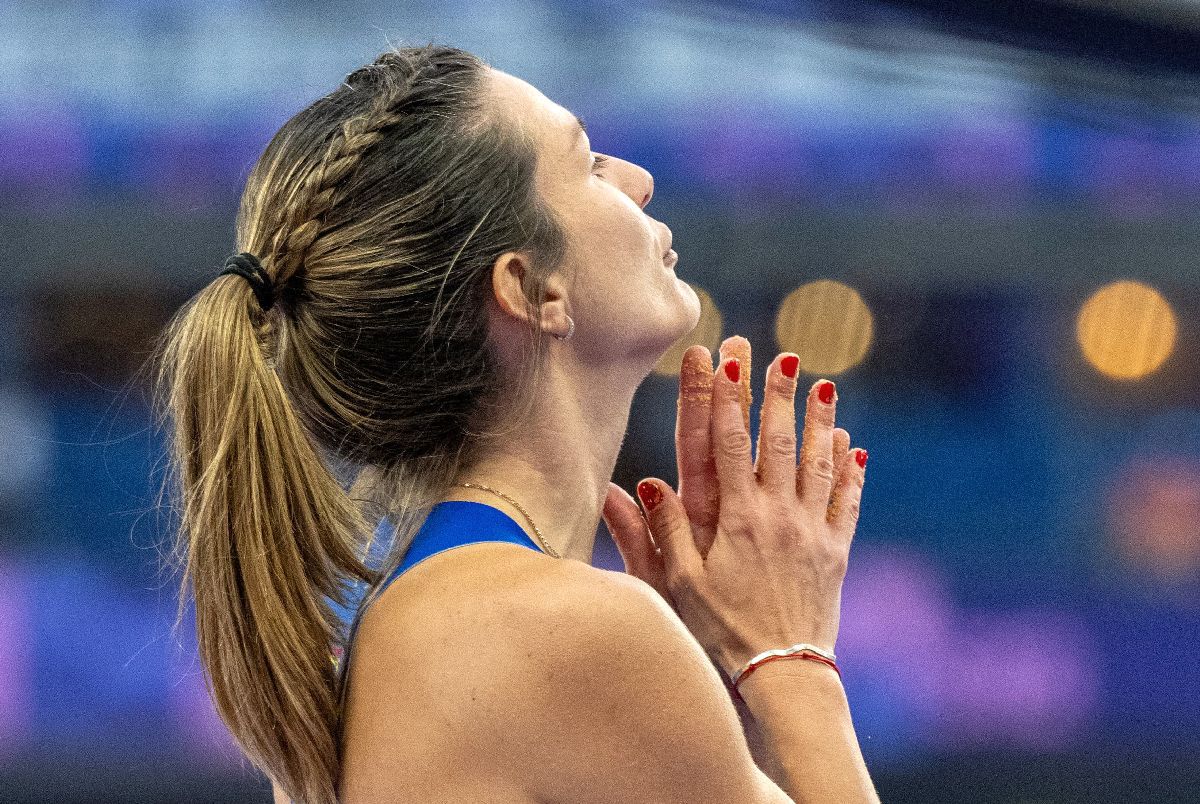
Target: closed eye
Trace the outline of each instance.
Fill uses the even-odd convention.
[[[592,174],[603,176],[596,172],[600,169],[609,161],[609,158],[600,154],[593,154],[593,159],[591,167]]]

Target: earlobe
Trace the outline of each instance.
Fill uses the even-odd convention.
[[[575,324],[568,312],[569,306],[567,302],[565,290],[558,274],[552,274],[547,281],[545,299],[542,309],[542,319],[544,323],[544,329],[552,334],[557,338],[564,341],[570,338],[574,333]]]
[[[522,284],[528,265],[523,254],[509,251],[496,260],[492,274],[492,288],[496,303],[503,312],[524,323],[530,323],[534,316],[533,306],[524,295]],[[543,329],[561,340],[568,340],[574,333],[575,324],[567,312],[568,308],[565,291],[559,274],[553,274],[548,278],[541,313]]]

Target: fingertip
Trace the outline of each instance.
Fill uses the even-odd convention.
[[[731,335],[724,339],[721,345],[722,349],[743,345],[748,346],[750,345],[748,339],[740,335]]]
[[[623,496],[631,500],[632,498],[620,485],[612,481],[609,481],[608,486],[608,492],[605,497],[605,504],[614,497],[614,491],[617,497]]]
[[[851,444],[851,438],[849,433],[845,429],[835,427],[832,434],[832,441],[834,454],[839,457],[840,462],[850,450]]]
[[[695,371],[711,375],[713,371],[713,359],[710,350],[703,345],[697,344],[690,347],[684,352],[681,363],[681,370],[688,372]]]
[[[611,531],[613,523],[619,524],[632,516],[640,517],[640,508],[638,502],[616,484],[610,482],[610,489],[602,504],[601,516],[610,527]],[[614,488],[619,493],[613,492]]]
[[[659,484],[652,478],[647,478],[640,481],[637,486],[637,493],[643,507],[648,514],[658,508],[661,504],[663,500],[663,491]]]
[[[721,366],[722,372],[728,381],[733,384],[739,383],[741,367],[740,360],[736,357],[731,357],[724,360]]]
[[[786,352],[780,355],[777,363],[779,371],[790,380],[794,380],[798,377],[799,356],[794,353]]]
[[[821,403],[827,405],[833,404],[837,400],[836,389],[836,384],[832,381],[823,378],[818,380],[810,387],[809,394],[810,399],[815,395],[816,399]]]

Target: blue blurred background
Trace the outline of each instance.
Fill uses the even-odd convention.
[[[681,276],[699,290],[706,308],[700,325],[641,387],[614,480],[630,490],[646,474],[675,481],[673,438],[678,350],[742,333],[756,348],[752,387],[761,398],[763,367],[783,348],[802,355],[802,383],[824,375],[839,382],[839,422],[872,457],[846,588],[838,653],[864,754],[885,802],[1200,802],[1200,215],[1200,4],[1194,1],[586,3],[490,0],[429,3],[136,0],[131,2],[0,3],[0,244],[0,801],[270,801],[269,786],[238,757],[208,702],[190,631],[172,636],[173,580],[159,571],[156,544],[169,537],[155,508],[163,446],[150,426],[144,390],[128,383],[169,313],[213,277],[232,248],[236,200],[252,162],[281,122],[392,44],[452,43],[531,83],[587,120],[594,149],[639,162],[657,178],[651,214],[673,228]],[[594,563],[620,569],[620,559],[601,524]]]

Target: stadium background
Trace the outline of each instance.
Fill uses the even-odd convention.
[[[846,589],[838,655],[863,751],[885,802],[1184,802],[1200,789],[1200,303],[1200,2],[845,2],[607,3],[486,0],[422,4],[142,0],[138,2],[0,3],[0,248],[0,801],[269,801],[269,786],[238,757],[209,705],[189,629],[172,637],[173,583],[157,569],[162,517],[154,510],[163,448],[132,375],[168,314],[213,277],[232,248],[234,205],[250,165],[281,122],[387,46],[443,42],[472,50],[585,118],[595,149],[639,162],[656,176],[651,214],[673,228],[681,275],[702,293],[702,324],[677,349],[742,333],[755,345],[755,400],[767,361],[783,348],[801,354],[803,377],[838,380],[841,423],[872,458]],[[629,490],[646,474],[674,480],[674,381],[670,359],[640,389],[615,479]],[[601,524],[595,563],[617,569],[621,562]]]

